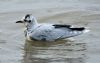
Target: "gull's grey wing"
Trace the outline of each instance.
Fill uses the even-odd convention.
[[[84,27],[76,28],[72,28],[71,25],[61,25],[55,24],[57,25],[51,25],[54,26],[54,30],[51,32],[53,32],[55,36],[54,35],[55,39],[62,39],[71,37],[76,36],[82,34],[85,29]]]
[[[51,25],[47,24],[49,25],[42,25],[36,29],[34,30],[35,31],[30,34],[31,36],[31,38],[39,40],[44,40],[51,41],[59,39],[62,39],[74,36],[81,34],[81,32],[79,32],[73,29],[70,29],[70,26],[72,25]]]

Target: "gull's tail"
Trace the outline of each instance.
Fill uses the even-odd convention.
[[[72,37],[85,33],[89,32],[90,30],[84,27],[76,28],[72,27],[74,28],[69,28],[70,32],[69,30],[69,36],[67,37]]]

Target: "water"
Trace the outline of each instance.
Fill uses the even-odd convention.
[[[86,44],[84,43],[76,43],[69,41],[59,41],[51,43],[52,42],[41,42],[43,43],[39,42],[28,42],[26,41],[24,49],[25,51],[24,58],[24,62],[22,63],[64,63],[62,62],[71,63],[85,63],[86,61],[86,54],[85,56],[86,50]]]
[[[99,29],[100,23],[100,1],[98,0],[58,0],[18,0],[0,0],[0,40],[0,63],[96,63],[100,62],[100,38],[100,27]],[[30,42],[25,40],[24,33],[24,26],[21,24],[17,24],[15,23],[16,21],[21,19],[21,17],[28,13],[32,13],[38,20],[38,22],[54,23],[58,23],[71,24],[76,25],[89,27],[89,28],[91,31],[90,32],[73,38],[74,40],[71,39],[54,42],[35,42],[37,41]]]

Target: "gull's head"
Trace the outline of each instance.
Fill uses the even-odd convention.
[[[18,23],[24,23],[26,27],[27,26],[33,24],[33,25],[38,23],[37,22],[37,21],[35,17],[33,16],[31,15],[33,14],[27,14],[20,20],[15,22]]]

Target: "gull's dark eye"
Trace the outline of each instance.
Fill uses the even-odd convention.
[[[27,20],[23,20],[26,22],[27,22]]]
[[[26,22],[30,23],[32,21],[30,20],[23,20]]]

